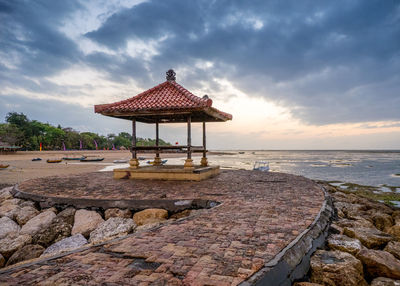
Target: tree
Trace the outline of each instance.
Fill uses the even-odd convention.
[[[12,124],[0,124],[0,141],[4,143],[12,145],[16,145],[23,140],[23,133],[16,125]]]

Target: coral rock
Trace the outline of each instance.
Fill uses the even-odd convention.
[[[380,278],[375,278],[371,283],[370,285],[373,286],[400,286],[400,280],[394,280],[389,278],[383,277],[378,277]]]
[[[105,219],[107,220],[112,217],[129,218],[133,217],[132,216],[132,214],[130,210],[128,209],[110,208],[105,211]]]
[[[89,242],[86,239],[81,233],[75,235],[61,240],[55,243],[50,246],[44,251],[42,256],[47,255],[52,255],[56,254],[73,250],[83,246]]]
[[[396,257],[398,259],[400,259],[400,242],[396,241],[392,241],[388,243],[384,250],[390,253]]]
[[[375,228],[351,228],[345,227],[344,230],[344,234],[350,237],[359,239],[363,245],[367,247],[368,248],[377,248],[381,247],[385,245],[394,238],[392,236],[388,234],[378,230]]]
[[[8,234],[17,232],[17,234],[20,230],[20,227],[14,221],[7,217],[3,217],[1,218],[0,219],[0,239],[6,237]]]
[[[112,217],[106,221],[99,224],[95,230],[90,233],[90,237],[89,241],[92,243],[96,243],[100,242],[114,238],[124,236],[131,232],[136,226],[133,220],[129,218]]]
[[[16,233],[12,233],[0,240],[0,254],[4,256],[5,258],[9,258],[12,254],[27,244],[31,243],[32,239],[30,235],[20,235]]]
[[[364,265],[366,270],[371,277],[386,277],[396,279],[400,279],[400,261],[395,258],[391,253],[384,251],[379,250],[363,249],[357,254],[357,258],[361,260]]]
[[[31,219],[39,214],[39,211],[35,208],[30,206],[27,206],[23,207],[16,213],[15,218],[19,225],[23,226],[25,224]]]
[[[354,255],[359,252],[362,248],[362,246],[361,242],[357,239],[350,238],[344,235],[332,235],[328,238],[327,243],[328,247],[332,250],[337,250],[347,252],[353,255]]]

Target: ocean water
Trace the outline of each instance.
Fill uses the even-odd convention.
[[[299,175],[312,179],[321,180],[340,183],[353,183],[363,185],[378,187],[383,192],[392,190],[386,186],[397,187],[395,191],[400,193],[400,151],[250,151],[246,150],[240,151],[221,150],[222,155],[208,155],[209,163],[213,165],[219,165],[224,169],[241,169],[252,170],[256,161],[268,161],[271,172],[281,172]],[[167,164],[174,164],[183,165],[186,155],[179,158],[169,158]],[[128,164],[124,165],[119,164],[105,168],[103,171],[109,171],[117,167],[128,167]],[[200,157],[193,157],[195,164],[199,163]]]
[[[220,165],[222,168],[239,169],[253,169],[254,162],[259,160],[268,161],[272,172],[282,172],[305,176],[312,179],[353,183],[384,188],[383,185],[396,187],[400,193],[400,151],[240,151],[245,153],[240,155],[238,151],[224,151],[233,155],[209,155],[209,163]]]

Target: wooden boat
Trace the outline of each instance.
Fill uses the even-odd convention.
[[[269,165],[270,164],[266,161],[257,161],[254,163],[253,170],[268,172],[270,170]]]
[[[145,160],[147,158],[143,157],[138,157],[138,160]]]
[[[154,161],[148,161],[145,163],[152,165],[154,165]],[[161,165],[163,165],[169,160],[162,160],[161,163]]]
[[[116,164],[121,163],[126,163],[129,161],[125,159],[121,159],[123,160],[114,160],[113,163],[118,163]]]
[[[102,161],[105,159],[103,158],[83,158],[85,159],[80,159],[80,162],[95,162]]]
[[[49,159],[48,158],[47,163],[59,163],[63,161],[60,159]]]
[[[4,169],[9,167],[8,163],[7,165],[0,164],[0,169]]]
[[[66,160],[81,160],[87,158],[86,156],[82,156],[80,157],[64,157],[61,159]]]
[[[43,159],[39,158],[36,158],[32,159],[32,161],[41,161]]]

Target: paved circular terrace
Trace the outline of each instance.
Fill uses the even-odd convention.
[[[194,215],[142,232],[132,234],[125,238],[56,258],[31,264],[0,272],[0,283],[15,284],[30,284],[39,283],[44,285],[69,284],[141,285],[235,285],[255,276],[285,248],[311,226],[325,204],[324,193],[316,183],[303,177],[279,173],[272,173],[249,171],[223,171],[218,177],[199,182],[124,180],[113,180],[111,172],[103,173],[91,173],[66,177],[51,177],[31,180],[21,183],[18,188],[21,192],[40,197],[66,198],[111,201],[126,200],[146,202],[175,201],[215,201],[221,204],[215,207],[196,211]]]

